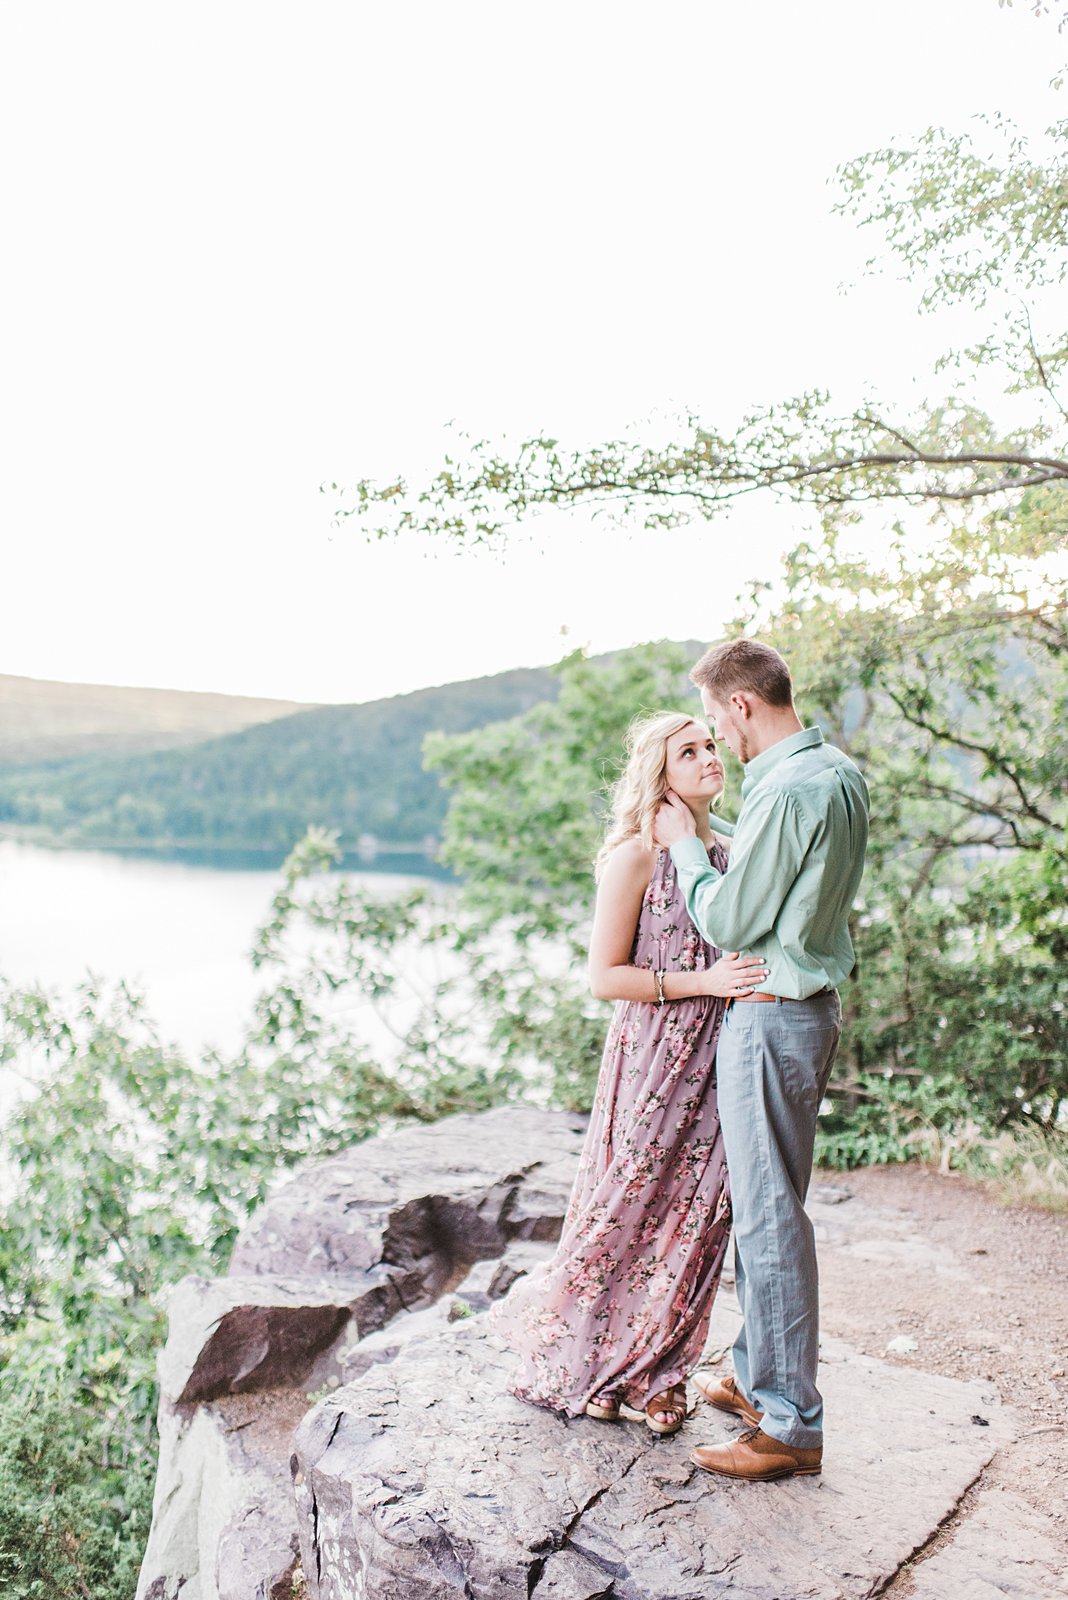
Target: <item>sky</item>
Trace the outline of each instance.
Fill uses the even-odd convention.
[[[0,474],[0,672],[68,680],[220,691],[326,702],[358,701],[657,637],[715,639],[748,580],[773,577],[802,528],[792,510],[753,503],[727,520],[667,534],[620,531],[583,513],[540,520],[501,552],[454,552],[417,538],[371,544],[351,522],[337,527],[323,482],[419,474],[452,444],[449,426],[512,443],[540,429],[576,446],[631,430],[658,434],[686,407],[721,428],[749,407],[822,386],[844,405],[873,389],[901,412],[939,391],[934,358],[974,329],[951,316],[918,317],[915,288],[862,270],[878,239],[833,213],[835,166],[868,148],[904,142],[932,123],[963,130],[978,111],[1003,111],[1032,134],[1067,112],[1048,82],[1068,50],[1053,18],[983,0],[899,0],[892,13],[843,0],[737,6],[685,3],[406,4],[190,0],[182,7],[39,2],[5,7],[0,18],[0,192],[7,238],[0,330],[4,470]]]

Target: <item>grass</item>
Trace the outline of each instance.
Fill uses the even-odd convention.
[[[971,1124],[950,1134],[940,1135],[932,1128],[917,1153],[921,1159],[945,1172],[956,1171],[981,1180],[1006,1204],[1025,1205],[1056,1213],[1068,1213],[1068,1130],[1021,1126],[994,1135]]]

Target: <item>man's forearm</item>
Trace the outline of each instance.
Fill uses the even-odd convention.
[[[723,895],[727,879],[710,864],[705,847],[698,838],[686,838],[671,846],[671,854],[690,916],[703,936],[721,950],[739,950],[740,944],[734,936],[734,921],[729,895]]]
[[[730,870],[720,875],[711,865],[698,839],[678,841],[672,848],[672,855],[690,915],[703,935],[722,950],[750,951],[775,927],[785,896],[794,880],[810,840],[789,796],[780,791],[758,791],[746,801],[733,840]]]

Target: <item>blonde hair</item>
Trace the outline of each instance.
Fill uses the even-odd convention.
[[[637,719],[630,727],[625,738],[626,764],[612,791],[608,830],[595,861],[595,878],[599,881],[609,857],[616,848],[628,839],[638,837],[647,848],[653,848],[652,831],[657,809],[666,794],[667,740],[697,721],[690,714],[662,712]]]

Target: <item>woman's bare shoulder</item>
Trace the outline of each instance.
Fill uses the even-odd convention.
[[[605,866],[605,876],[611,875],[613,879],[620,882],[642,878],[648,881],[656,861],[657,851],[653,848],[645,846],[640,838],[636,835],[620,842],[611,853]]]

